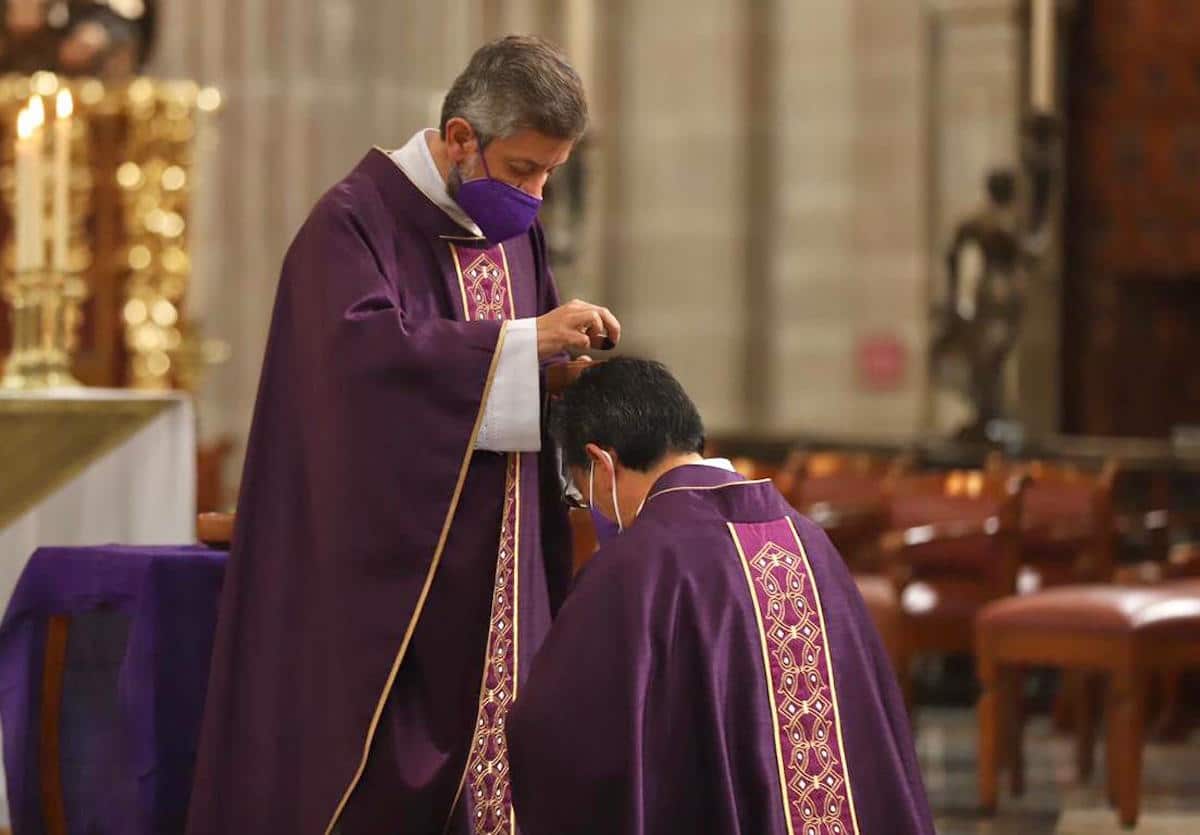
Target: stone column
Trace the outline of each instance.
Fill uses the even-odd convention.
[[[771,96],[775,140],[773,190],[769,198],[778,228],[768,261],[772,318],[768,324],[774,358],[769,388],[769,428],[784,434],[849,429],[851,413],[854,298],[853,286],[854,144],[857,125],[854,48],[854,4],[839,0],[812,0],[806,3],[778,3],[774,29],[779,58]]]
[[[604,56],[613,87],[604,136],[610,152],[612,183],[605,234],[605,294],[624,319],[626,351],[663,359],[678,375],[699,404],[712,431],[740,428],[743,424],[742,361],[744,346],[743,300],[745,272],[743,184],[745,180],[744,76],[746,11],[742,4],[703,0],[686,3],[671,1],[653,3],[621,2],[607,8]]]
[[[230,434],[243,443],[250,423],[278,274],[284,251],[315,200],[354,165],[371,146],[396,147],[433,120],[437,102],[483,36],[479,0],[447,0],[431,4],[398,3],[394,0],[329,0],[292,6],[260,0],[161,0],[161,44],[149,73],[166,77],[185,77],[221,87],[226,107],[219,120],[220,149],[212,183],[215,204],[225,207],[206,246],[213,313],[206,332],[231,344],[234,354],[230,363],[214,371],[199,397],[205,437]],[[229,477],[240,471],[240,454],[230,463]]]

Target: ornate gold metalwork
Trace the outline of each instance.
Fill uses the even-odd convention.
[[[9,269],[7,277],[0,283],[0,297],[10,306],[12,346],[0,384],[4,389],[36,389],[79,386],[71,371],[71,357],[77,345],[78,330],[89,289],[82,275],[92,260],[85,229],[91,206],[91,189],[86,120],[77,118],[71,120],[68,216],[67,270],[49,269],[20,271]],[[27,78],[9,79],[0,86],[0,112],[10,117],[34,93],[51,101],[61,88],[72,86],[49,73],[38,73]],[[10,208],[14,203],[13,150],[10,142],[3,145],[4,168],[0,172],[0,187]],[[53,232],[49,202],[42,207],[44,235],[43,249],[48,252],[49,237]],[[11,238],[4,243],[5,261],[10,265],[15,261]],[[54,189],[46,188],[43,192],[49,197]],[[71,89],[76,100],[79,91]]]
[[[13,335],[13,346],[8,358],[0,387],[6,389],[37,389],[75,387],[80,385],[71,373],[70,358],[75,345],[78,325],[81,318],[80,305],[86,297],[86,284],[77,276],[45,271],[25,271],[13,274],[4,284],[4,298],[10,304]]]
[[[95,79],[61,79],[47,72],[32,76],[0,78],[0,164],[0,187],[11,208],[14,177],[12,131],[15,115],[31,94],[53,96],[61,86],[71,89],[77,105],[73,122],[68,276],[12,275],[1,283],[13,326],[13,355],[7,360],[5,387],[39,386],[36,372],[52,359],[58,369],[65,351],[67,369],[96,260],[95,246],[103,247],[106,255],[117,245],[123,272],[118,316],[126,361],[125,384],[142,389],[196,388],[203,368],[227,358],[227,346],[201,337],[187,314],[186,298],[191,279],[193,210],[199,148],[212,142],[213,122],[222,103],[219,91],[189,82],[166,82],[141,77],[126,85],[107,86]],[[105,171],[115,171],[115,181],[94,182],[88,138],[92,130],[101,130],[109,143],[116,141],[116,158]],[[119,191],[119,218],[97,218],[97,189]],[[115,237],[96,230],[115,226]],[[11,265],[11,239],[4,246]],[[56,321],[53,333],[40,330]],[[54,379],[71,382],[56,370]],[[47,354],[46,345],[58,346]]]
[[[189,387],[198,383],[198,369],[210,356],[184,318],[185,298],[191,271],[191,253],[188,233],[192,218],[197,143],[204,141],[205,124],[220,106],[219,92],[188,82],[157,82],[142,78],[131,83],[125,92],[125,107],[129,115],[125,162],[118,168],[117,179],[124,196],[129,275],[126,283],[123,315],[131,385],[141,388],[165,388],[174,383]]]

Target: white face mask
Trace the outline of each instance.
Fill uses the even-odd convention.
[[[612,469],[611,485],[612,493],[611,493],[618,532],[623,532],[623,527],[619,505],[617,491],[615,481],[615,465],[610,455],[604,450],[599,451],[606,459]],[[589,473],[588,498],[588,503],[589,507],[594,507],[593,493],[595,461],[592,461]]]

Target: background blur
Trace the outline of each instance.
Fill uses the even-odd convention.
[[[1141,815],[1138,832],[1200,832],[1200,584],[1200,1],[1181,0],[171,0],[0,0],[0,235],[36,229],[35,151],[54,148],[55,206],[71,204],[71,264],[0,272],[0,290],[18,314],[0,318],[0,583],[1,602],[30,569],[29,588],[88,587],[69,567],[56,582],[35,579],[55,562],[28,558],[38,546],[193,542],[197,511],[233,509],[281,260],[312,204],[374,145],[392,150],[437,121],[444,93],[480,43],[507,33],[539,33],[563,46],[588,86],[594,123],[569,163],[551,180],[542,214],[561,293],[609,305],[625,324],[621,351],[664,359],[701,406],[714,453],[731,456],[746,477],[771,477],[790,503],[824,528],[851,569],[909,702],[923,773],[943,835],[1112,832]],[[81,620],[46,643],[47,670],[90,669],[89,687],[43,688],[44,744],[56,744],[54,699],[73,691],[61,724],[89,746],[73,717],[115,706],[121,655]],[[87,286],[74,372],[90,387],[47,395],[6,384],[68,342],[67,290]],[[47,103],[68,85],[81,109],[18,141],[14,121],[32,93]],[[579,568],[596,550],[589,515],[574,513],[574,559]],[[215,548],[228,542],[232,519],[204,520],[199,536]],[[65,785],[93,790],[87,758],[67,759]],[[1114,767],[1109,782],[1090,769],[1097,735]],[[1008,768],[1010,787],[995,818],[997,772]],[[1133,651],[1095,650],[1097,634]],[[47,747],[38,767],[58,768]]]
[[[944,254],[958,223],[983,201],[985,173],[1018,162],[1018,125],[1027,105],[1028,8],[1018,0],[597,1],[593,0],[449,0],[435,4],[371,0],[284,3],[270,0],[163,0],[152,74],[218,85],[224,96],[210,238],[191,291],[193,312],[234,349],[231,362],[211,373],[202,393],[202,434],[243,439],[250,418],[278,268],[285,247],[314,200],[373,145],[394,148],[435,119],[442,94],[478,43],[507,31],[544,33],[566,48],[589,87],[595,121],[576,170],[560,177],[548,216],[561,290],[612,306],[627,326],[626,350],[662,358],[681,376],[713,431],[890,438],[952,428],[970,414],[962,399],[940,395],[926,371],[932,305],[945,281]],[[1166,435],[1174,424],[1200,421],[1200,383],[1168,384],[1166,369],[1187,370],[1200,326],[1196,200],[1172,202],[1146,179],[1160,156],[1185,166],[1165,176],[1197,186],[1200,92],[1195,38],[1171,55],[1162,48],[1164,32],[1200,32],[1200,10],[1185,1],[1061,3],[1059,101],[1067,101],[1067,169],[1081,155],[1070,189],[1137,195],[1136,211],[1157,213],[1147,237],[1176,222],[1192,248],[1164,260],[1119,228],[1124,216],[1066,226],[1067,249],[1088,250],[1061,262],[1057,214],[1047,263],[1030,282],[1020,338],[1007,367],[1009,410],[1031,430]],[[1152,84],[1155,72],[1166,76],[1151,102],[1127,89]],[[1063,296],[1077,284],[1087,285],[1065,310]]]

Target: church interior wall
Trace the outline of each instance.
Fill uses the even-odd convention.
[[[930,15],[938,10],[926,0],[814,0],[805,4],[613,0],[450,0],[437,4],[331,0],[282,13],[263,0],[163,1],[160,47],[151,72],[219,85],[225,96],[209,258],[192,294],[209,334],[233,346],[233,360],[211,371],[199,399],[203,435],[243,438],[250,419],[280,259],[312,202],[372,145],[396,146],[434,119],[440,95],[480,39],[516,28],[542,32],[579,55],[596,116],[586,158],[586,206],[576,259],[558,271],[563,293],[607,302],[623,317],[628,337],[625,350],[666,360],[693,393],[714,432],[810,433],[855,437],[902,436],[928,427],[932,417],[924,357],[933,244],[945,236],[946,223],[977,197],[980,168],[1011,156],[1010,22],[950,33],[939,72],[941,120],[930,120]],[[880,385],[864,379],[859,349],[880,340],[899,354],[900,372]],[[943,160],[935,172],[927,164],[935,138]]]

